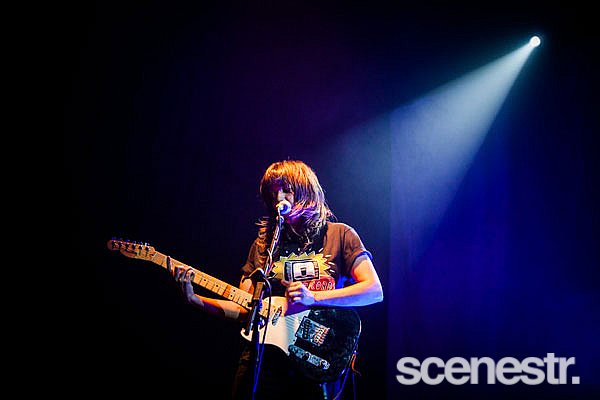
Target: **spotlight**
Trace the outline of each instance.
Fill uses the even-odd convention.
[[[532,36],[530,40],[529,41],[529,45],[534,48],[539,46],[541,42],[541,39],[537,36]]]

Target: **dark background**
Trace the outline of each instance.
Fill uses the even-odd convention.
[[[543,42],[518,83],[524,97],[510,96],[499,127],[484,145],[439,232],[447,247],[435,247],[437,260],[450,252],[452,261],[477,232],[472,230],[481,215],[469,215],[474,195],[491,184],[478,172],[495,163],[494,145],[501,143],[503,164],[509,169],[503,185],[511,192],[502,214],[513,235],[503,245],[509,267],[500,282],[514,282],[500,294],[518,294],[490,310],[502,312],[500,317],[480,312],[473,321],[452,317],[447,308],[431,315],[429,320],[445,322],[410,328],[416,316],[397,322],[410,309],[424,312],[409,301],[394,305],[387,301],[358,310],[363,322],[355,388],[359,398],[458,398],[474,394],[471,387],[403,387],[396,382],[394,364],[401,356],[545,356],[546,352],[578,357],[577,370],[583,385],[555,387],[545,384],[537,388],[492,386],[484,391],[486,396],[583,397],[598,390],[598,191],[596,67],[597,35],[590,9],[575,5],[520,4],[398,3],[293,2],[286,4],[219,2],[154,2],[105,2],[57,7],[53,34],[57,34],[51,61],[60,70],[52,79],[62,100],[68,232],[79,253],[73,263],[80,278],[64,305],[68,311],[69,373],[83,384],[80,395],[123,393],[148,396],[159,391],[203,398],[227,398],[241,342],[237,326],[207,316],[183,303],[178,288],[161,268],[108,251],[105,243],[113,236],[150,243],[158,250],[234,285],[264,210],[258,196],[258,182],[269,163],[288,158],[304,160],[316,170],[337,218],[355,227],[372,254],[389,300],[388,287],[402,287],[410,300],[432,286],[389,282],[391,259],[403,247],[391,240],[389,219],[392,157],[389,136],[370,133],[367,124],[399,106],[510,51],[533,34],[541,34]],[[496,354],[482,354],[476,336],[495,334]],[[462,290],[457,277],[442,293],[450,298]],[[478,296],[458,296],[459,307],[472,307]],[[552,332],[552,326],[560,326],[560,334],[526,335],[532,331]],[[483,332],[472,331],[479,321],[487,327]],[[457,350],[459,354],[445,354],[443,348]]]

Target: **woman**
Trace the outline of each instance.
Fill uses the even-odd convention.
[[[269,214],[260,220],[258,235],[251,247],[247,260],[242,269],[240,288],[253,294],[255,280],[249,278],[258,267],[267,272],[271,295],[285,297],[290,306],[303,308],[326,307],[352,307],[369,305],[383,300],[382,286],[372,262],[372,255],[365,247],[355,230],[346,224],[335,222],[333,215],[326,202],[324,192],[314,171],[302,161],[284,160],[270,165],[265,172],[260,183],[260,193]],[[254,347],[249,341],[241,356],[233,388],[233,397],[237,399],[250,399],[287,398],[310,399],[333,398],[340,395],[343,376],[323,386],[302,372],[280,348],[267,345],[261,358],[259,380],[255,386],[253,367],[255,360]],[[189,303],[207,312],[246,324],[250,314],[247,309],[232,301],[206,297],[195,294],[192,284],[193,271],[180,266],[170,269],[175,279],[180,282],[185,297]],[[273,254],[269,257],[275,231],[280,232]],[[284,219],[280,229],[276,229],[279,214]],[[292,207],[284,213],[280,208],[281,203]]]

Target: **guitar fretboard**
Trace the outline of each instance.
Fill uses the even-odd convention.
[[[194,273],[193,282],[198,285],[220,296],[236,303],[245,308],[247,308],[252,299],[251,294],[241,289],[213,277],[175,259],[171,258],[171,266],[182,266],[186,268],[190,268]],[[167,269],[167,256],[157,251],[151,258],[151,261]]]

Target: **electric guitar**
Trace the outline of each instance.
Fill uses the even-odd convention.
[[[262,300],[260,310],[261,320],[258,329],[260,340],[264,339],[265,344],[275,346],[283,351],[305,376],[320,383],[333,381],[340,377],[349,366],[356,350],[361,330],[361,321],[355,309],[344,307],[309,307],[299,304],[290,304],[285,297],[273,296]],[[250,310],[252,299],[252,294],[217,279],[172,258],[171,265],[191,268],[193,272],[193,283]],[[106,244],[111,251],[118,251],[127,257],[149,261],[167,269],[167,255],[157,252],[153,246],[136,242],[112,239]],[[249,342],[252,338],[252,333],[242,329],[241,334]]]

